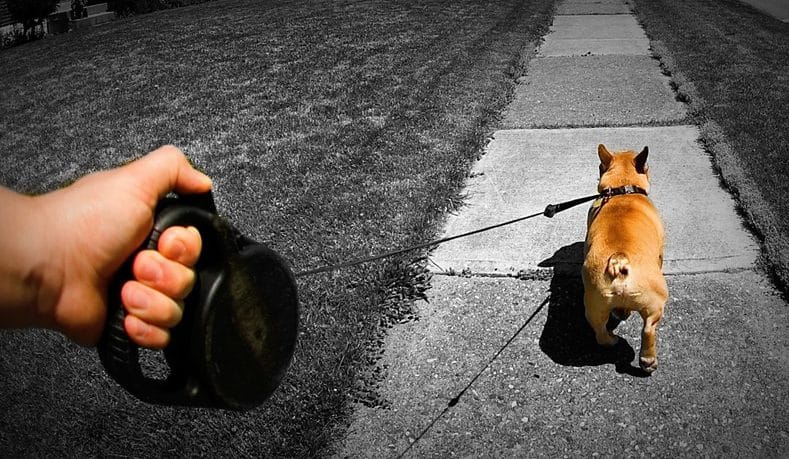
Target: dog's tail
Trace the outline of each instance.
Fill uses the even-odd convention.
[[[629,274],[631,268],[629,262],[629,260],[625,254],[621,252],[617,252],[610,257],[607,264],[606,272],[613,280],[618,278],[623,279]]]

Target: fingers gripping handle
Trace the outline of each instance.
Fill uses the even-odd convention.
[[[203,248],[195,266],[196,280],[192,291],[184,300],[184,312],[180,323],[171,330],[170,344],[163,350],[170,374],[164,380],[145,377],[141,369],[139,348],[126,335],[124,327],[125,312],[120,302],[120,286],[132,278],[131,264],[136,254],[132,255],[114,281],[104,334],[99,344],[99,356],[109,374],[124,388],[143,401],[167,405],[195,406],[239,410],[251,409],[262,403],[279,385],[292,359],[298,334],[298,295],[296,283],[288,262],[273,250],[240,234],[229,223],[217,216],[210,193],[164,200],[157,211],[153,232],[141,249],[156,249],[159,235],[171,226],[195,226],[203,238]]]
[[[188,358],[188,344],[191,333],[191,322],[199,301],[199,288],[195,287],[190,295],[185,299],[184,316],[180,324],[172,330],[170,343],[164,351],[167,362],[171,372],[165,380],[153,379],[145,376],[141,369],[139,359],[140,355],[139,348],[126,334],[124,324],[126,313],[120,299],[120,291],[124,283],[133,279],[132,268],[133,261],[139,251],[147,249],[157,250],[159,236],[168,228],[174,226],[194,226],[199,230],[204,241],[203,250],[195,267],[197,272],[209,265],[215,264],[225,256],[222,241],[218,234],[222,231],[221,222],[213,211],[213,200],[208,193],[191,199],[169,198],[162,201],[158,207],[153,230],[146,241],[126,262],[111,283],[108,304],[108,314],[104,332],[98,346],[99,356],[108,373],[125,389],[142,400],[153,403],[182,404],[189,396],[189,375],[186,369]],[[187,203],[195,203],[202,207],[196,207]]]

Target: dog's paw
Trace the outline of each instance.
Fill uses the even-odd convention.
[[[650,374],[656,370],[658,365],[656,357],[640,357],[639,362],[641,369],[646,372]]]

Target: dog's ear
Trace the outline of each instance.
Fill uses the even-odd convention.
[[[600,170],[601,177],[605,171],[609,168],[613,159],[613,156],[607,149],[603,144],[598,144],[598,155],[601,163],[599,168]]]
[[[640,174],[646,174],[648,170],[647,162],[648,152],[648,147],[645,146],[641,152],[636,156],[635,161],[636,171]]]

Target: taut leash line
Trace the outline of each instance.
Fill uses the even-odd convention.
[[[474,376],[459,393],[449,401],[441,413],[432,420],[428,426],[424,428],[420,434],[397,456],[397,459],[404,457],[421,439],[433,426],[438,420],[444,416],[448,410],[457,405],[460,399],[465,393],[499,356],[520,334],[531,322],[537,315],[549,302],[551,298],[549,295],[537,308],[531,315],[497,352],[487,362]]]
[[[365,263],[382,259],[423,248],[434,246],[446,242],[480,233],[516,223],[543,215],[551,219],[555,214],[592,200],[602,197],[614,195],[613,194],[604,192],[599,194],[592,195],[556,204],[549,204],[544,211],[521,217],[472,231],[427,242],[396,250],[376,255],[312,269],[295,273],[294,277],[302,277],[320,273],[333,271]]]

